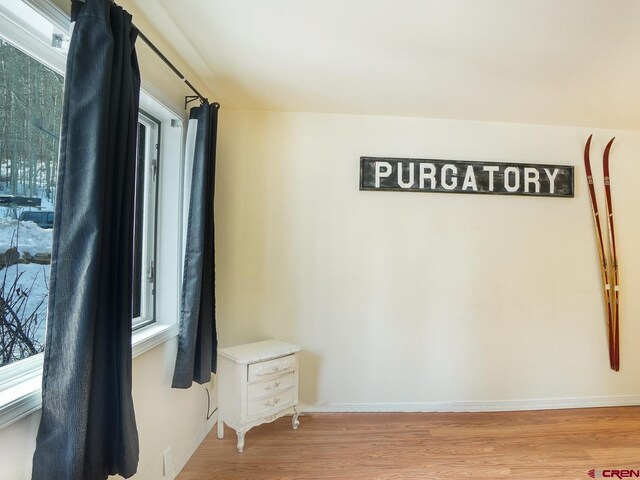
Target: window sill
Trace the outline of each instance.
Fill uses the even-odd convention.
[[[0,391],[0,430],[40,409],[42,402],[41,394],[42,376],[40,367],[39,371],[25,380]],[[133,333],[132,338],[132,354],[134,358],[165,342],[178,334],[178,326],[174,324],[170,325],[154,324]]]
[[[39,409],[42,401],[41,394],[42,374],[41,373],[0,392],[0,429],[4,428]]]
[[[132,356],[134,358],[148,351],[173,337],[178,335],[179,329],[177,324],[169,324],[171,325],[155,323],[133,332],[132,337]]]

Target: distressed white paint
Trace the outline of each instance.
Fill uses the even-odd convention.
[[[217,434],[219,439],[223,439],[225,423],[237,432],[237,452],[243,453],[245,434],[252,428],[261,424],[272,422],[283,415],[292,414],[292,428],[297,429],[299,424],[297,418],[299,373],[298,358],[300,346],[272,339],[264,341],[230,347],[218,350],[218,380],[219,404]]]

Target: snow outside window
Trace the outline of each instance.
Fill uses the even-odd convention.
[[[56,187],[64,79],[63,75],[68,36],[46,18],[21,2],[0,0],[0,391],[14,383],[28,371],[39,368],[44,349]],[[136,167],[134,269],[136,274],[133,293],[134,305],[132,328],[136,329],[153,323],[155,318],[155,267],[157,184],[161,124],[150,115],[141,114],[139,121],[138,156]]]
[[[60,124],[62,112],[63,76],[0,37],[0,367],[40,354],[44,348],[47,305],[48,301],[54,203],[55,203]]]

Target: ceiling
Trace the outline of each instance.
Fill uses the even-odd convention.
[[[569,125],[640,130],[640,2],[634,0],[211,0],[131,0],[192,68],[201,84],[226,108],[233,108],[408,116]]]

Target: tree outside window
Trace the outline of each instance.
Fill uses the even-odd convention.
[[[53,217],[56,188],[60,124],[62,115],[63,77],[4,40],[0,39],[0,367],[41,352],[44,347],[46,316],[48,299]]]

